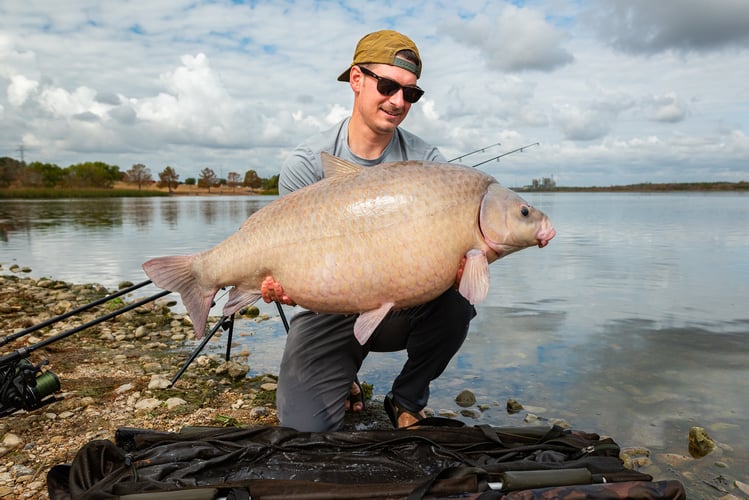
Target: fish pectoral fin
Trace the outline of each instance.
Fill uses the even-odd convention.
[[[360,345],[364,345],[377,327],[382,321],[389,311],[393,308],[394,303],[392,302],[385,303],[377,309],[364,312],[360,314],[355,323],[354,328],[354,334]]]
[[[473,249],[466,253],[466,260],[459,286],[459,292],[472,304],[477,304],[484,300],[488,293],[489,285],[489,265],[486,255],[481,250]]]
[[[262,297],[260,290],[244,290],[235,286],[230,290],[227,301],[224,306],[223,311],[223,316],[229,316],[237,311],[244,306],[252,304]]]

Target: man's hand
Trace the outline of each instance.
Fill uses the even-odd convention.
[[[280,283],[276,282],[273,277],[269,275],[265,278],[261,284],[261,294],[263,299],[266,303],[270,303],[276,301],[286,305],[294,306],[297,304],[285,294],[283,288]]]

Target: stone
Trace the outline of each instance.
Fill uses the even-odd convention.
[[[249,370],[249,366],[245,364],[242,364],[232,360],[220,364],[216,369],[216,374],[219,375],[225,374],[232,379],[239,379],[245,377]]]
[[[475,408],[465,408],[460,411],[460,414],[464,417],[468,418],[477,419],[481,417],[481,411]]]
[[[8,433],[3,436],[2,442],[2,446],[11,449],[13,449],[21,446],[22,442],[21,438],[17,435],[13,433]]]
[[[165,389],[171,387],[171,380],[165,376],[161,374],[153,374],[150,380],[148,385],[148,389]]]
[[[167,399],[165,403],[168,409],[170,410],[174,408],[188,403],[183,399],[176,397],[172,397]]]
[[[264,417],[268,415],[268,409],[262,406],[257,406],[259,407],[254,407],[250,412],[250,416],[251,418],[255,418]]]
[[[508,399],[506,403],[506,408],[508,413],[512,414],[517,413],[523,410],[523,405],[519,402],[513,399]]]
[[[692,427],[689,432],[688,441],[690,455],[694,458],[701,458],[709,454],[715,450],[716,445],[712,438],[707,433],[703,427]]]
[[[135,410],[151,410],[156,408],[161,405],[161,401],[155,398],[143,398],[135,403]]]
[[[122,394],[129,391],[133,389],[134,387],[132,383],[126,383],[116,388],[115,391],[116,394]]]
[[[749,484],[736,480],[734,484],[744,495],[749,496]]]
[[[473,392],[467,389],[462,391],[456,396],[455,401],[457,405],[466,408],[472,406],[476,404],[476,398]]]

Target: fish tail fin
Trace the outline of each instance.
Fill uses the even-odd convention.
[[[218,288],[209,289],[201,287],[196,278],[193,268],[194,254],[184,256],[172,256],[160,257],[148,260],[142,266],[148,277],[159,287],[179,294],[190,318],[193,323],[196,338],[200,339],[204,333],[210,309],[213,303],[214,296],[218,292]]]

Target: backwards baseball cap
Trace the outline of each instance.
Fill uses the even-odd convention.
[[[414,42],[409,38],[398,32],[390,30],[382,30],[366,35],[358,42],[351,65],[338,77],[338,81],[348,82],[351,67],[360,64],[372,63],[393,65],[410,71],[420,78],[422,66],[418,50]],[[396,57],[396,54],[403,50],[410,50],[415,54],[418,62],[415,64],[410,61]]]

